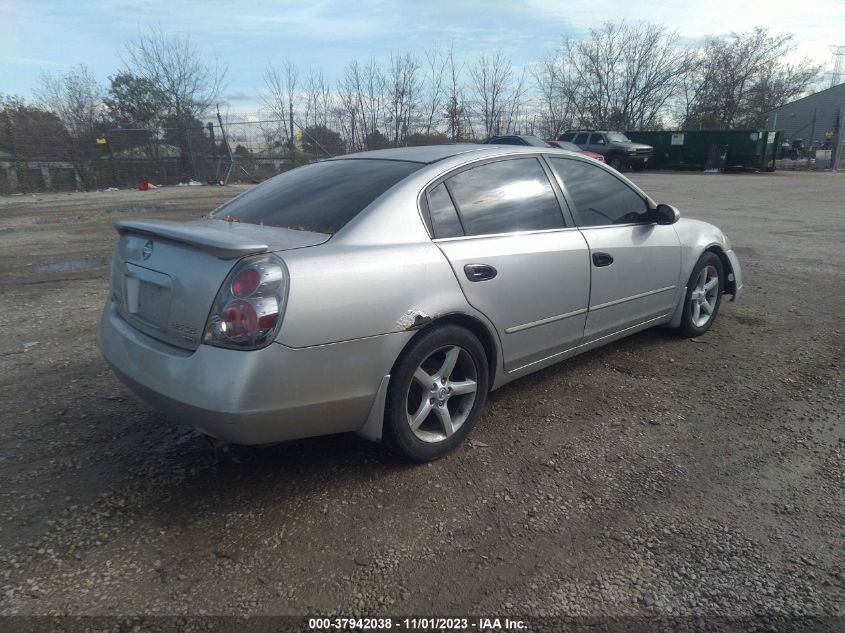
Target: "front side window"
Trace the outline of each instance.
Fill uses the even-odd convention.
[[[373,159],[342,159],[321,162],[296,168],[266,181],[214,211],[211,217],[218,219],[230,219],[241,222],[331,234],[335,233],[378,197],[400,181],[423,166],[417,162]]]
[[[605,141],[602,135],[595,133],[591,135],[589,144],[594,145],[605,145]]]
[[[465,170],[448,179],[446,183],[467,235],[484,235],[561,228],[565,226],[559,204],[546,174],[538,160],[534,157],[498,161]]]
[[[598,166],[574,159],[549,157],[549,162],[555,172],[562,180],[573,201],[579,226],[585,227],[644,222],[651,222],[646,201],[639,194],[615,176]]]

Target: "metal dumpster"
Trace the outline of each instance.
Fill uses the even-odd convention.
[[[781,131],[751,130],[726,130],[696,131],[677,130],[673,131],[629,131],[624,133],[633,141],[654,146],[654,155],[649,164],[649,168],[667,169],[704,169],[708,166],[708,157],[725,155],[724,170],[774,171],[777,152],[780,146],[782,135]]]

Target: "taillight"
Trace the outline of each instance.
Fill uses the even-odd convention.
[[[219,291],[208,319],[203,336],[203,342],[212,345],[237,349],[256,349],[266,346],[274,339],[281,321],[287,289],[288,278],[282,261],[270,254],[244,258],[231,271]]]
[[[241,271],[233,280],[231,284],[232,294],[237,297],[247,297],[254,293],[259,286],[261,281],[261,274],[255,267],[250,267]]]

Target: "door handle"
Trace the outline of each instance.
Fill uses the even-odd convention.
[[[596,252],[592,254],[592,258],[593,262],[596,267],[604,267],[608,266],[612,264],[614,260],[612,256],[608,253],[600,252]]]
[[[484,264],[468,264],[464,266],[464,271],[469,281],[474,282],[486,281],[495,278],[497,275],[497,270],[492,266]]]

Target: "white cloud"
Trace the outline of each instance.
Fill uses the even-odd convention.
[[[827,71],[831,61],[830,44],[845,44],[845,3],[840,0],[771,0],[767,2],[741,2],[734,0],[708,0],[704,3],[684,0],[643,1],[632,3],[615,0],[592,0],[588,3],[564,2],[557,0],[528,0],[528,10],[545,20],[552,20],[583,30],[597,26],[608,20],[617,21],[621,19],[662,23],[678,31],[681,36],[697,39],[707,36],[746,31],[758,26],[766,27],[776,33],[792,33],[796,35],[797,57],[808,57],[815,63],[824,65]]]

